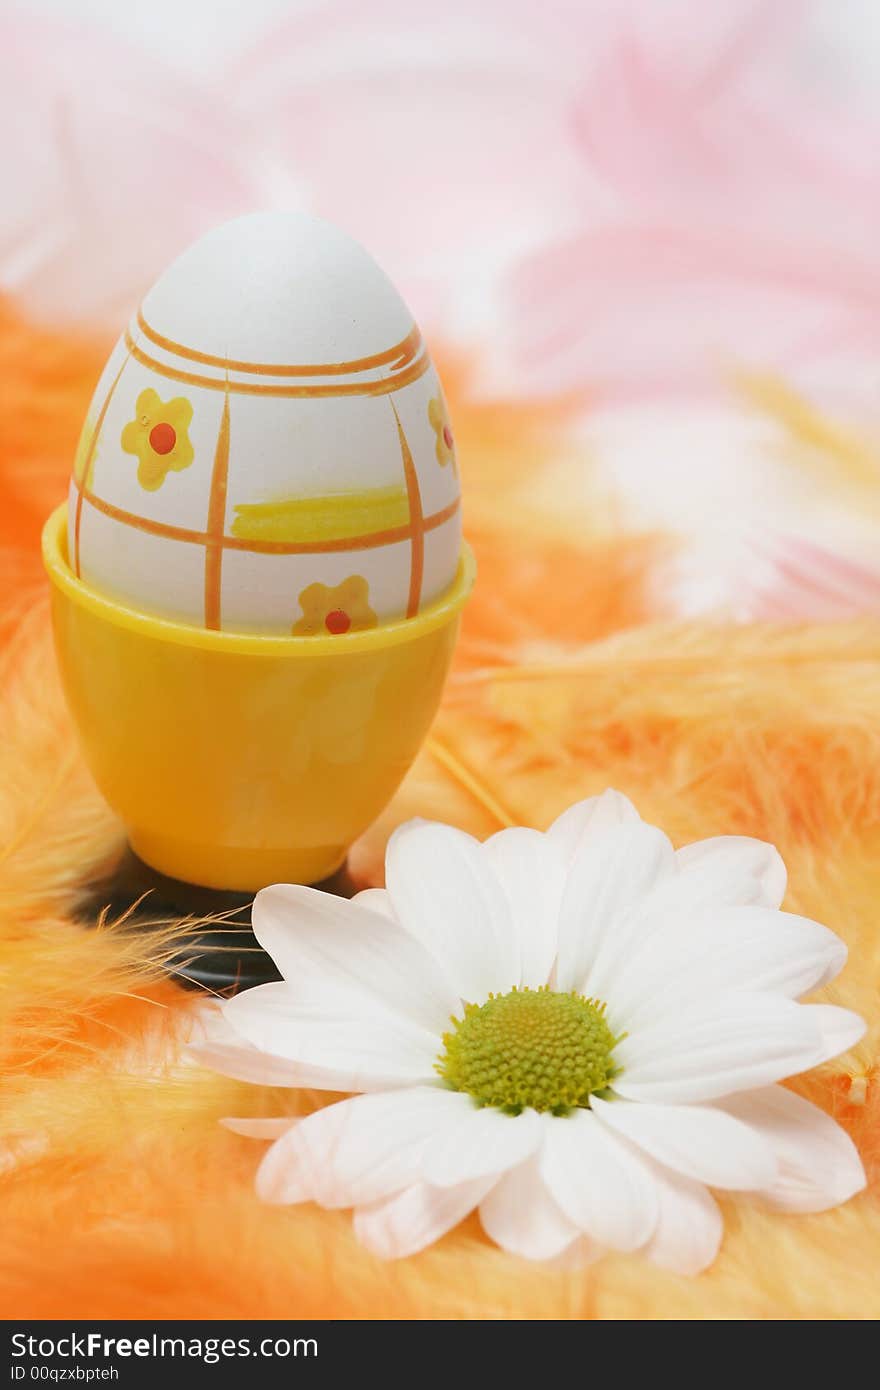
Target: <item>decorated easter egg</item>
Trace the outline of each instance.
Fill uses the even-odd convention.
[[[416,615],[448,589],[456,574],[461,546],[460,497],[453,436],[440,382],[410,312],[384,274],[359,244],[321,220],[295,214],[259,212],[218,227],[185,251],[148,293],[111,355],[91,403],[77,453],[69,500],[69,558],[82,582],[131,608],[209,629],[301,635],[339,635]]]

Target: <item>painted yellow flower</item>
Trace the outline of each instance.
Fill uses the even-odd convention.
[[[444,467],[451,463],[453,472],[457,473],[457,467],[454,446],[454,439],[444,401],[442,397],[435,397],[430,400],[428,408],[428,415],[430,423],[436,435],[436,455],[438,463]]]
[[[161,487],[169,471],[181,471],[190,466],[194,458],[194,451],[188,432],[194,409],[186,398],[178,396],[164,403],[153,389],[147,388],[137,397],[135,418],[123,427],[121,442],[124,451],[137,457],[139,461],[137,480],[145,490],[154,491]]]
[[[377,616],[369,605],[369,585],[362,576],[352,575],[333,588],[316,581],[301,592],[298,599],[304,616],[292,627],[292,636],[335,635],[372,628],[377,625]]]

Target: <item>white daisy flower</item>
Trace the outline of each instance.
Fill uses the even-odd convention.
[[[377,1256],[407,1256],[435,1241],[476,1207],[485,1232],[504,1249],[529,1259],[584,1263],[606,1250],[637,1251],[679,1273],[695,1273],[711,1263],[721,1242],[722,1218],[709,1188],[753,1193],[785,1212],[814,1212],[844,1202],[866,1183],[862,1165],[851,1140],[828,1115],[776,1083],[848,1050],[864,1033],[863,1019],[843,1008],[794,1001],[838,975],[847,953],[839,937],[815,922],[779,910],[787,876],[773,847],[744,837],[715,837],[675,851],[663,832],[643,822],[625,796],[611,791],[570,808],[546,831],[506,829],[482,843],[447,825],[411,821],[392,836],[386,856],[387,889],[363,891],[349,902],[306,887],[275,886],[257,895],[252,916],[256,934],[285,979],[246,991],[221,1006],[226,1037],[200,1047],[200,1059],[231,1076],[259,1083],[361,1093],[296,1120],[228,1121],[237,1132],[275,1139],[258,1170],[257,1191],[267,1201],[353,1209],[356,1234]]]

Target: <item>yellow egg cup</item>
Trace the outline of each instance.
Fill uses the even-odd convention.
[[[272,882],[315,883],[338,871],[351,845],[387,804],[417,754],[437,709],[457,637],[460,614],[475,581],[475,560],[466,544],[451,589],[416,617],[345,635],[292,637],[211,631],[138,612],[99,594],[74,576],[67,555],[67,506],[62,504],[49,518],[43,532],[43,557],[51,584],[53,628],[64,688],[98,787],[124,823],[135,854],[159,873],[208,888],[252,893]]]

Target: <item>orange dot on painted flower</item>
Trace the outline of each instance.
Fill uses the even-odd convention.
[[[452,449],[454,440],[452,432],[448,425],[445,425],[443,429],[443,438],[447,448]]]
[[[329,633],[336,635],[340,635],[346,633],[349,629],[351,625],[351,620],[348,614],[341,610],[333,610],[325,617],[325,625]]]
[[[154,452],[160,455],[166,455],[172,451],[177,441],[176,433],[173,427],[165,422],[161,422],[151,429],[149,436],[149,443]]]

